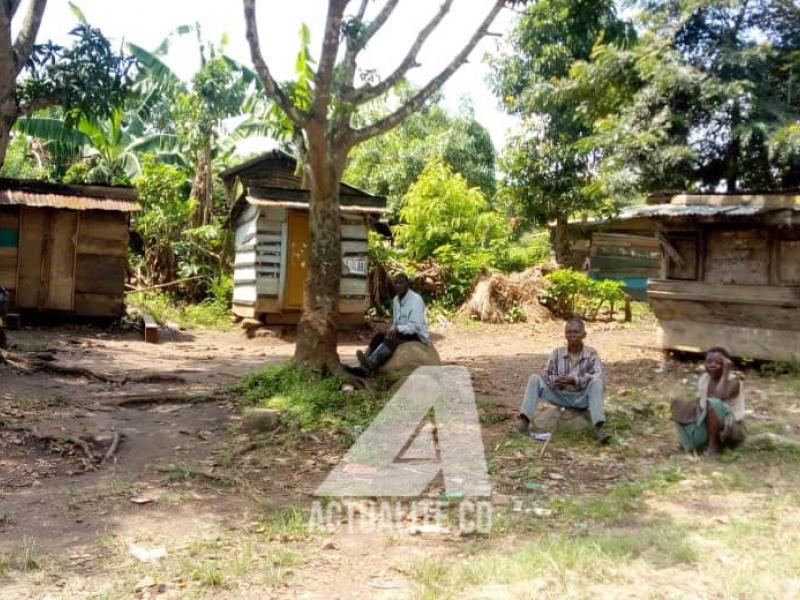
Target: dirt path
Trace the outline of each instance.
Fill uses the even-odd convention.
[[[447,527],[412,534],[407,531],[308,537],[305,531],[311,493],[346,450],[332,434],[301,434],[242,455],[247,438],[237,434],[237,415],[226,389],[235,379],[267,362],[291,357],[292,341],[275,338],[248,339],[239,332],[175,332],[157,345],[146,345],[134,334],[105,333],[95,330],[32,330],[13,335],[21,351],[55,350],[57,362],[111,375],[117,383],[96,382],[80,377],[0,372],[0,558],[0,597],[25,598],[48,594],[52,598],[185,597],[259,598],[270,597],[406,597],[420,593],[429,574],[420,565],[449,564],[499,546],[513,548],[542,527],[541,515],[562,511],[577,498],[600,497],[621,484],[638,481],[670,456],[676,440],[663,412],[667,392],[693,382],[695,364],[670,362],[665,372],[650,320],[631,325],[591,324],[588,343],[600,351],[610,375],[607,405],[616,443],[601,451],[584,438],[555,440],[540,458],[540,444],[509,434],[528,375],[542,370],[551,347],[561,342],[561,324],[452,327],[435,331],[434,341],[444,361],[469,367],[476,392],[497,509],[503,518],[484,545]],[[795,386],[755,375],[749,385],[754,422],[797,435],[800,422]],[[114,462],[88,472],[80,451],[69,444],[36,441],[18,427],[42,427],[57,423],[91,438],[116,433],[124,435]],[[164,548],[168,558],[152,564],[131,558],[132,547]],[[342,343],[342,357],[351,362],[366,336],[353,336]],[[120,397],[146,396],[155,401],[119,407]],[[179,396],[192,401],[162,401]]]

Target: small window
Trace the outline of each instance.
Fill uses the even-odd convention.
[[[698,280],[698,238],[696,234],[692,233],[671,233],[665,236],[668,242],[681,258],[681,262],[677,260],[667,252],[667,279],[694,280]]]
[[[5,248],[9,247],[16,248],[18,247],[18,229],[0,228],[0,248]]]

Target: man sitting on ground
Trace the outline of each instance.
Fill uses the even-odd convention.
[[[425,305],[421,296],[409,288],[409,280],[406,274],[400,273],[395,276],[392,282],[396,295],[393,300],[393,325],[386,333],[378,333],[372,339],[366,352],[357,351],[357,357],[363,368],[370,373],[375,371],[383,364],[388,361],[399,345],[408,342],[417,341],[427,345],[430,344]]]
[[[566,346],[557,348],[551,353],[544,376],[532,375],[528,382],[519,417],[520,421],[518,431],[527,434],[540,398],[558,406],[584,410],[588,409],[594,426],[594,437],[601,444],[609,443],[610,437],[603,429],[605,418],[603,405],[604,375],[602,363],[596,350],[584,345],[583,341],[586,335],[584,322],[576,317],[566,321],[565,330]]]

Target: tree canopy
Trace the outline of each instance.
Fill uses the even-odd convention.
[[[476,121],[470,107],[466,106],[458,115],[450,115],[435,98],[418,112],[412,115],[399,126],[382,137],[368,141],[353,149],[348,167],[344,177],[348,182],[380,195],[386,196],[396,204],[405,194],[420,175],[428,162],[435,159],[441,159],[457,173],[462,174],[470,187],[478,187],[488,199],[493,199],[495,191],[495,151],[488,131]],[[373,107],[373,113],[386,112],[385,102],[379,102],[380,107]]]

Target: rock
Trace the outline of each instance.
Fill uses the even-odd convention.
[[[162,547],[156,547],[150,548],[135,544],[129,544],[128,549],[131,555],[141,562],[151,563],[152,562],[156,562],[167,555],[166,549]]]
[[[260,408],[256,408],[250,410],[243,415],[240,427],[240,430],[245,433],[252,434],[262,433],[274,430],[280,424],[281,411],[270,409]]]
[[[399,346],[391,357],[384,365],[379,368],[379,373],[388,375],[401,376],[411,374],[417,367],[426,366],[436,366],[441,365],[441,360],[437,352],[433,346],[424,344],[420,342],[407,342]]]
[[[538,432],[542,431],[553,432],[557,429],[563,431],[576,432],[583,432],[592,424],[588,410],[580,410],[567,408],[563,409],[549,404],[543,403],[541,408],[537,412],[533,420],[533,429]]]
[[[327,540],[322,544],[321,549],[324,550],[332,550],[337,549],[337,547],[334,541],[332,540]]]
[[[769,432],[765,432],[750,436],[745,440],[744,444],[749,447],[762,450],[771,450],[780,447],[787,447],[800,448],[800,440],[795,439]]]

